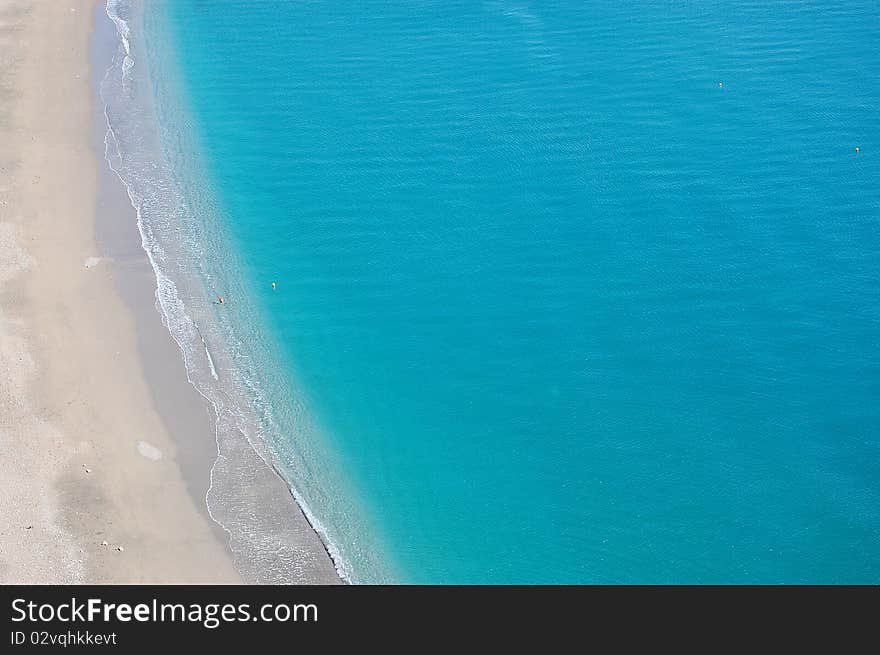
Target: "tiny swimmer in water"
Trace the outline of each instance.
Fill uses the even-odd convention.
[[[276,288],[276,282],[273,281],[271,284],[273,290],[277,289]]]
[[[219,295],[217,304],[224,304],[225,301],[223,296],[220,296]]]

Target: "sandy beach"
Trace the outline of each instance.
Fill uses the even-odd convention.
[[[138,252],[132,207],[120,222],[109,213],[123,209],[99,194],[99,162],[95,153],[95,116],[89,52],[96,5],[92,2],[29,2],[2,0],[0,8],[0,180],[0,408],[0,583],[233,583],[241,580],[226,546],[223,532],[210,520],[203,501],[215,450],[209,412],[188,384],[174,344],[152,306],[150,273],[143,251]],[[127,283],[152,313],[149,325],[140,325],[118,288]],[[151,381],[165,384],[162,393],[179,417],[171,422],[157,411],[157,390],[148,383],[147,355],[151,362]]]

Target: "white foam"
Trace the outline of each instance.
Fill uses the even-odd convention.
[[[279,432],[259,383],[246,374],[251,361],[223,317],[212,324],[201,288],[214,288],[209,269],[203,265],[204,259],[201,215],[210,215],[216,208],[192,210],[178,190],[171,163],[159,151],[151,157],[143,147],[152,137],[154,116],[138,107],[130,86],[134,76],[144,74],[131,50],[132,25],[122,17],[129,7],[124,0],[107,0],[106,11],[116,26],[121,45],[100,87],[108,129],[105,135],[105,157],[110,168],[123,183],[135,212],[142,245],[156,276],[156,304],[162,321],[183,355],[187,380],[214,407],[217,454],[205,500],[210,517],[243,545],[242,552],[259,564],[260,559],[278,557],[273,534],[247,534],[257,527],[252,518],[241,511],[234,487],[240,472],[233,469],[215,477],[219,465],[226,462],[231,442],[241,434],[267,466],[272,466],[279,457],[267,440]],[[341,577],[348,582],[352,577],[335,544],[292,483],[285,480],[302,512],[321,537]],[[188,251],[186,259],[177,256],[180,247]],[[225,376],[219,380],[215,357]],[[198,317],[205,332],[204,336],[194,318]]]
[[[205,347],[205,351],[210,369],[212,377],[216,380],[218,380],[218,375],[213,360],[206,344]]]
[[[84,262],[84,266],[87,270],[95,267],[101,262],[101,258],[92,256],[85,259]]]

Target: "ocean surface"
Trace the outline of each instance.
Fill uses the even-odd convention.
[[[440,1],[339,2],[173,0],[134,5],[109,1],[130,50],[113,76],[108,159],[127,181],[159,280],[159,309],[182,349],[193,382],[218,407],[218,434],[244,434],[282,472],[347,579],[356,582],[473,583],[879,583],[880,569],[880,5],[875,0],[706,2]],[[208,500],[217,515],[236,489],[234,465]],[[271,557],[256,539],[253,558]]]

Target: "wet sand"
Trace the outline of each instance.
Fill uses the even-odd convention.
[[[0,379],[0,498],[0,583],[232,583],[241,581],[221,531],[209,518],[203,501],[216,448],[209,407],[188,384],[175,346],[152,305],[155,283],[138,241],[131,208],[102,171],[105,163],[95,155],[100,126],[94,104],[94,74],[90,62],[96,8],[94,2],[0,2],[0,180]]]

